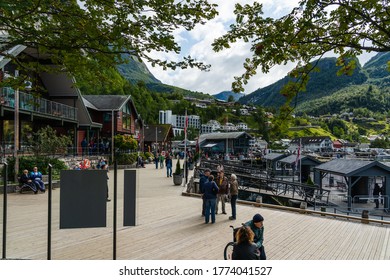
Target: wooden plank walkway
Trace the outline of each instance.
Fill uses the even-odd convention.
[[[202,260],[223,259],[224,245],[232,239],[232,232],[228,225],[239,226],[241,222],[245,222],[258,212],[265,216],[265,245],[268,259],[277,260],[390,260],[390,226],[367,224],[328,217],[303,214],[262,207],[260,208],[241,204],[237,205],[238,219],[233,222],[228,220],[228,215],[217,215],[217,223],[204,225],[204,220],[201,216],[201,199],[194,197],[182,196],[183,187],[173,185],[173,178],[167,178],[165,169],[155,169],[154,165],[148,165],[143,169],[138,169],[138,183],[139,187],[137,227],[123,227],[122,201],[123,170],[118,170],[118,206],[117,259],[178,260]],[[7,259],[46,259],[47,239],[47,194],[8,194]],[[59,230],[59,199],[60,189],[55,189],[53,196],[52,259],[67,260],[89,259],[93,260],[112,259],[113,221],[113,201],[108,203],[108,228],[71,229]],[[110,172],[110,192],[112,197],[113,187],[113,172]],[[0,207],[1,219],[3,203],[1,195]],[[230,204],[227,204],[227,212],[230,213]]]

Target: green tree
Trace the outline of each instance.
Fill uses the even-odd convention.
[[[110,1],[88,0],[81,1],[71,0],[54,0],[50,1],[30,0],[2,0],[0,6],[0,33],[8,35],[0,37],[0,54],[12,60],[21,68],[27,68],[31,71],[37,70],[32,64],[7,53],[11,48],[21,44],[36,49],[38,53],[47,55],[56,64],[63,65],[72,74],[83,73],[87,70],[95,74],[93,81],[98,77],[104,77],[104,72],[109,68],[128,59],[142,59],[148,61],[153,65],[159,65],[166,69],[196,67],[205,70],[209,67],[189,56],[184,58],[180,61],[169,61],[160,59],[153,55],[152,51],[180,53],[181,48],[174,38],[174,31],[181,29],[192,30],[197,24],[203,24],[217,15],[216,4],[211,4],[204,0],[189,0],[185,1],[163,0],[124,0]],[[48,67],[44,69],[54,71]]]
[[[32,134],[34,135],[30,138],[28,140],[29,145],[35,156],[38,157],[42,155],[50,155],[55,156],[53,155],[59,154],[63,155],[66,154],[67,145],[72,144],[70,137],[65,135],[57,136],[56,131],[49,126],[43,128]]]
[[[390,148],[390,139],[388,138],[379,138],[379,137],[377,138],[371,142],[370,147],[373,148],[382,148],[386,149]]]
[[[390,20],[390,14],[388,8],[390,4],[388,0],[380,1],[336,0],[301,0],[298,6],[289,13],[279,18],[263,17],[263,5],[256,2],[244,5],[236,4],[235,8],[236,22],[227,33],[214,41],[213,46],[214,51],[220,51],[239,41],[249,42],[253,53],[252,57],[246,59],[244,64],[245,72],[239,77],[235,77],[232,90],[241,91],[250,78],[255,75],[258,68],[264,73],[268,73],[272,67],[292,62],[296,63],[296,68],[289,74],[295,78],[295,83],[289,83],[285,86],[283,94],[287,97],[288,104],[294,98],[299,91],[303,91],[308,80],[308,74],[315,69],[315,63],[309,64],[313,61],[317,61],[330,51],[338,55],[337,65],[341,67],[338,74],[351,74],[356,66],[356,60],[352,59],[359,55],[364,51],[386,52],[390,51],[390,34],[387,27]],[[389,69],[390,62],[386,62]]]

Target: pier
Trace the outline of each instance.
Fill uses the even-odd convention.
[[[174,186],[172,178],[167,178],[165,169],[156,169],[153,163],[137,170],[138,182],[137,225],[133,227],[123,227],[123,170],[118,170],[118,197],[117,260],[223,260],[223,247],[232,239],[231,225],[238,227],[243,222],[249,221],[255,213],[261,213],[265,219],[265,246],[268,259],[273,260],[390,260],[390,228],[389,223],[372,222],[364,223],[359,219],[349,219],[328,215],[322,216],[320,211],[290,211],[282,207],[259,205],[251,203],[237,203],[237,221],[229,221],[230,204],[226,204],[228,215],[217,214],[216,224],[204,224],[204,219],[201,215],[201,199],[196,195],[186,195],[186,186]],[[7,259],[22,259],[43,260],[47,259],[47,192],[43,194],[25,194],[13,193],[8,196]],[[52,237],[51,258],[55,260],[109,260],[113,258],[113,200],[107,203],[107,228],[67,229],[59,230],[59,206],[60,188],[56,188],[53,192]],[[113,199],[113,172],[111,170],[109,183],[110,197]],[[0,199],[0,210],[3,203]]]

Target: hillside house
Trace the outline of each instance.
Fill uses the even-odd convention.
[[[293,139],[290,144],[289,149],[293,153],[297,151],[300,144],[301,142],[301,151],[306,152],[328,152],[333,151],[333,143],[329,136],[310,136],[308,137],[302,137]]]

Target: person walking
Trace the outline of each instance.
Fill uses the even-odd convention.
[[[254,242],[259,250],[260,254],[260,260],[266,260],[266,256],[264,246],[263,244],[264,240],[264,228],[263,224],[264,218],[259,214],[255,214],[251,220],[245,223],[245,225],[250,227],[254,234]]]
[[[236,234],[236,239],[237,241],[233,248],[232,257],[233,260],[257,260],[260,258],[259,253],[259,251],[256,245],[253,241],[254,241],[254,234],[250,227],[246,226],[241,226],[243,227],[239,228]]]
[[[231,205],[232,214],[229,218],[229,220],[236,220],[236,203],[238,196],[238,186],[237,177],[235,174],[231,174],[230,180],[229,193]]]
[[[216,208],[216,214],[218,214],[218,208],[219,202],[221,202],[222,208],[222,214],[227,214],[225,210],[225,205],[227,197],[228,191],[229,191],[228,186],[228,180],[226,176],[224,176],[224,171],[222,170],[220,170],[216,179],[216,183],[219,189],[217,196]]]
[[[165,160],[163,153],[161,153],[159,157],[160,168],[163,169],[164,167],[164,158]]]
[[[172,159],[169,153],[168,152],[165,159],[165,163],[167,172],[167,177],[172,177]]]
[[[218,187],[216,183],[214,181],[214,176],[210,174],[208,181],[205,185],[204,187],[204,191],[205,203],[206,203],[205,207],[205,223],[208,224],[211,216],[211,222],[215,224],[215,208],[217,195],[218,191]]]
[[[157,152],[154,156],[154,160],[156,169],[158,169],[159,161],[159,155]]]
[[[206,168],[203,173],[204,174],[200,174],[199,187],[199,191],[202,196],[202,211],[201,215],[204,216],[205,216],[205,202],[204,191],[205,185],[208,181],[208,179],[211,173],[211,170],[208,168]]]

